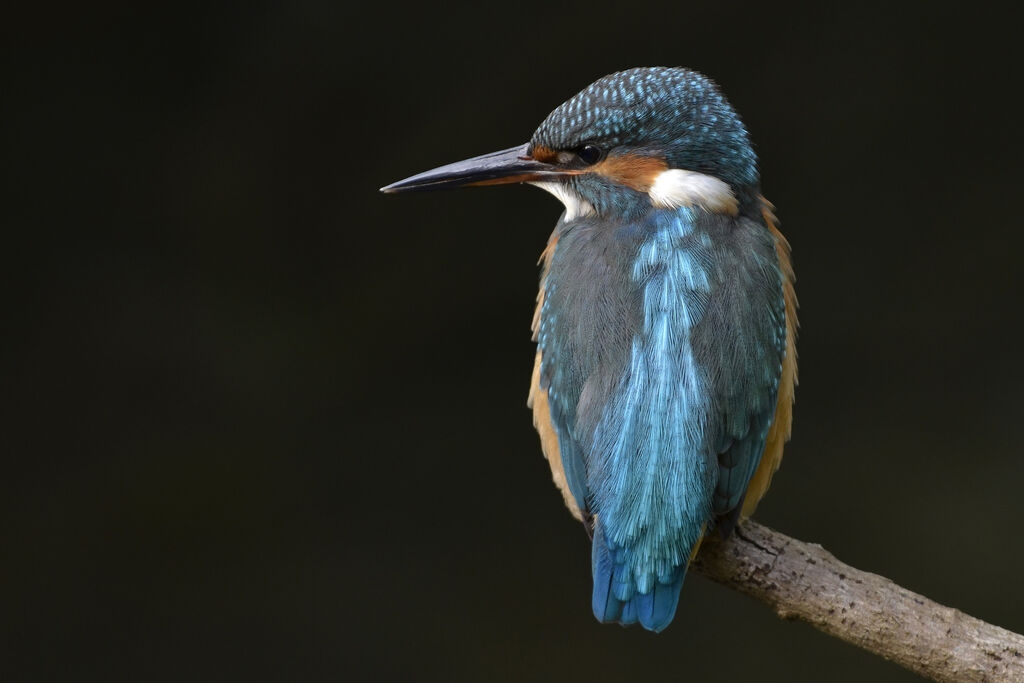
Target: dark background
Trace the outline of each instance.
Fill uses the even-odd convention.
[[[0,675],[5,681],[360,680],[656,680],[901,681],[913,676],[803,625],[779,621],[764,606],[694,575],[688,579],[674,624],[661,636],[597,624],[590,614],[589,548],[551,483],[525,404],[534,351],[529,338],[539,254],[561,207],[532,187],[385,197],[376,188],[433,166],[524,142],[549,110],[604,73],[639,65],[687,65],[715,78],[744,117],[760,154],[764,187],[793,246],[801,305],[801,373],[793,442],[757,519],[796,537],[821,543],[845,561],[1012,630],[1024,631],[1020,426],[1024,399],[1019,334],[1021,275],[1019,55],[1015,21],[979,7],[786,7],[765,3],[417,4],[302,2],[286,5],[56,10],[4,21],[3,220],[5,243],[3,488],[0,492]]]

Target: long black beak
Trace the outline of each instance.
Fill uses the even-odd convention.
[[[405,179],[382,188],[380,192],[391,193],[456,188],[460,187],[524,182],[548,179],[573,173],[565,169],[533,159],[529,154],[529,143],[520,146],[480,156],[440,167]]]

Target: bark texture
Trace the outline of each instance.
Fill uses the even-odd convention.
[[[783,619],[800,619],[827,633],[876,654],[935,681],[1024,681],[1024,636],[990,624],[906,590],[886,578],[845,565],[820,546],[797,540],[747,519],[728,540],[708,539],[694,563],[694,568],[710,578],[765,602]]]

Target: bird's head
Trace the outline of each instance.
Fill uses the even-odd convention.
[[[603,77],[552,111],[536,130],[528,144],[441,167],[382,188],[386,192],[525,182],[540,186],[560,198],[566,206],[566,221],[592,214],[608,217],[638,215],[655,208],[690,206],[717,213],[736,214],[741,203],[757,194],[759,181],[755,155],[742,122],[711,80],[687,68],[635,68]]]

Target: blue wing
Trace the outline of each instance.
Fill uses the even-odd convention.
[[[594,613],[601,621],[637,622],[658,631],[671,621],[690,555],[710,520],[739,508],[747,483],[757,467],[773,412],[785,341],[785,322],[780,275],[771,234],[754,221],[678,210],[651,213],[643,224],[615,230],[598,222],[574,224],[560,234],[546,281],[538,337],[543,359],[539,381],[547,392],[568,485],[580,508],[594,514]]]

